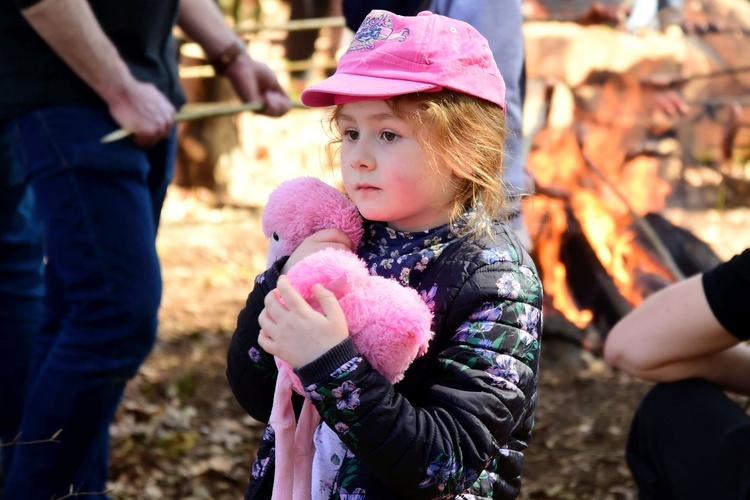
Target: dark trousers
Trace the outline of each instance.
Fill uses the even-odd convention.
[[[750,492],[750,417],[716,385],[700,380],[687,380],[673,383],[658,384],[646,395],[636,413],[631,428],[627,446],[627,462],[638,487],[641,500],[699,499],[704,500],[724,500],[747,499]]]
[[[9,136],[0,131],[0,442],[7,444],[15,438],[18,432],[33,346],[41,323],[43,292],[43,258],[42,225],[36,213],[34,193],[24,180],[24,169],[11,152]],[[0,447],[1,471],[8,469],[15,446]]]
[[[22,441],[47,440],[60,429],[59,442],[21,446],[15,449],[5,485],[4,500],[49,499],[67,494],[70,489],[87,494],[105,490],[110,426],[128,379],[135,375],[154,344],[161,291],[161,275],[155,244],[159,214],[174,165],[174,137],[149,149],[139,149],[128,139],[102,145],[99,140],[117,127],[104,106],[58,106],[38,110],[6,122],[5,129],[16,159],[24,168],[35,195],[46,248],[44,315],[32,358],[28,390],[20,426]],[[91,495],[91,500],[105,495]]]

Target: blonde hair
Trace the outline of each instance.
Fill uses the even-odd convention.
[[[407,121],[411,126],[428,162],[438,175],[446,175],[444,166],[448,168],[456,190],[456,196],[450,209],[450,218],[453,231],[461,234],[479,231],[490,232],[491,220],[496,220],[505,209],[506,201],[502,180],[505,133],[505,112],[497,105],[469,95],[448,90],[438,92],[410,94],[395,97],[385,101],[397,116]],[[328,118],[328,128],[332,137],[327,146],[328,158],[333,160],[340,148],[342,138],[336,123],[342,106],[337,106]],[[466,221],[464,215],[470,209],[476,211],[476,217]]]

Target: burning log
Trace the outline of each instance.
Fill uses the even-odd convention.
[[[685,51],[685,40],[650,36],[636,37],[595,26],[588,28],[562,23],[553,28],[528,22],[524,28],[530,81],[538,83],[527,97],[526,117],[542,117],[527,135],[528,164],[537,184],[536,194],[524,202],[524,213],[534,245],[534,256],[545,287],[545,338],[561,339],[557,344],[586,346],[586,340],[603,339],[615,323],[652,293],[672,283],[715,266],[719,260],[708,245],[660,215],[670,201],[693,203],[699,198],[687,198],[679,189],[685,180],[685,165],[696,158],[710,159],[721,149],[719,176],[708,177],[718,190],[716,204],[750,196],[746,169],[738,169],[731,157],[741,157],[746,150],[747,109],[739,107],[750,79],[750,66],[744,64],[734,68],[715,64],[712,54],[728,55],[739,42],[722,38],[727,47],[715,45],[713,39],[696,45],[696,51]],[[731,113],[722,133],[715,128],[723,123],[724,109]],[[710,104],[697,102],[695,96],[710,96]],[[677,97],[676,90],[680,98],[664,103],[665,98]],[[736,61],[732,58],[718,57],[722,61]]]
[[[609,186],[609,188],[613,193],[623,204],[634,221],[641,231],[650,241],[652,246],[661,258],[664,264],[669,270],[675,279],[681,279],[683,276],[681,271],[674,262],[671,255],[664,246],[658,235],[647,222],[638,215],[629,202],[627,198],[607,176],[595,165],[591,161],[584,152],[582,155],[587,167]],[[583,149],[583,143],[582,136],[579,134],[579,143]]]
[[[567,228],[559,248],[559,259],[566,272],[566,285],[576,307],[590,312],[590,321],[583,328],[566,319],[564,313],[556,309],[551,300],[545,305],[547,313],[544,335],[569,343],[575,343],[595,350],[600,346],[586,344],[586,330],[603,341],[610,329],[636,305],[623,295],[611,273],[605,268],[591,244],[570,205],[565,208]],[[722,262],[710,246],[685,229],[675,225],[660,214],[648,213],[643,218],[658,235],[662,244],[684,276],[690,276],[707,270]],[[643,233],[642,226],[632,224],[623,231],[632,231],[635,236],[630,242],[635,259],[630,268],[632,283],[630,288],[642,299],[674,282],[677,278],[670,278],[659,259],[661,254],[654,249],[654,240]]]
[[[642,217],[631,203],[634,192],[643,193],[647,178],[625,182],[628,165],[623,165],[606,173],[592,162],[584,151],[583,135],[570,131],[541,136],[548,141],[534,153],[538,165],[548,164],[547,158],[565,156],[568,168],[563,172],[556,168],[553,176],[543,176],[547,182],[537,182],[537,192],[528,214],[544,214],[536,220],[535,254],[549,300],[546,306],[552,320],[545,323],[545,336],[583,344],[587,336],[603,340],[612,326],[650,294],[688,275],[705,270],[719,262],[711,248],[689,232],[672,224],[656,212],[648,212]],[[645,171],[651,179],[657,174],[651,159],[636,158],[628,164],[644,163]],[[621,187],[630,188],[629,195],[622,191]],[[616,180],[610,179],[609,175],[620,175]],[[556,321],[560,314],[567,321]],[[601,345],[588,346],[595,349]]]
[[[560,251],[560,258],[567,271],[567,280],[568,286],[578,307],[592,312],[592,319],[589,327],[593,327],[603,338],[613,325],[632,309],[632,305],[623,296],[618,289],[612,277],[602,264],[572,210],[569,206],[566,212],[568,223],[568,231],[565,236]]]
[[[697,237],[691,232],[674,224],[658,213],[648,213],[643,217],[659,235],[661,240],[681,272],[686,276],[690,276],[707,271],[719,264],[721,260],[708,244]],[[646,239],[639,235],[638,244],[648,247],[650,240]]]

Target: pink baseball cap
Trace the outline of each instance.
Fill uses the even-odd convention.
[[[415,16],[400,16],[384,10],[373,10],[363,21],[346,53],[341,57],[334,75],[305,89],[301,95],[302,104],[312,107],[328,106],[363,100],[389,99],[395,96],[419,92],[432,92],[448,89],[474,96],[494,103],[505,109],[505,85],[487,41],[475,28],[464,22],[424,11]]]

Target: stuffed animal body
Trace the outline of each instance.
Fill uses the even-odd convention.
[[[391,383],[397,383],[413,360],[425,353],[431,337],[432,312],[416,291],[386,278],[370,275],[365,262],[347,250],[325,249],[307,256],[290,269],[287,275],[291,284],[313,308],[320,310],[311,288],[319,283],[335,294],[344,313],[352,340],[365,359]],[[363,234],[363,221],[355,205],[338,190],[314,177],[302,177],[282,183],[270,196],[263,215],[263,233],[270,238],[268,260],[269,266],[277,259],[292,252],[305,238],[322,229],[337,228],[348,234],[357,249]],[[277,358],[276,362],[279,370],[270,421],[276,437],[276,463],[273,500],[308,499],[311,495],[312,460],[314,455],[313,434],[321,419],[312,403],[306,399],[297,423],[291,402],[292,390],[304,395],[299,379],[288,364]]]
[[[346,318],[351,338],[358,350],[372,365],[376,370],[392,383],[400,381],[408,367],[415,358],[425,353],[432,335],[431,329],[432,315],[426,304],[415,290],[401,285],[393,280],[369,274],[364,261],[351,252],[335,249],[325,249],[307,256],[288,271],[288,278],[293,287],[315,308],[319,309],[312,292],[313,285],[320,283],[337,297]]]

